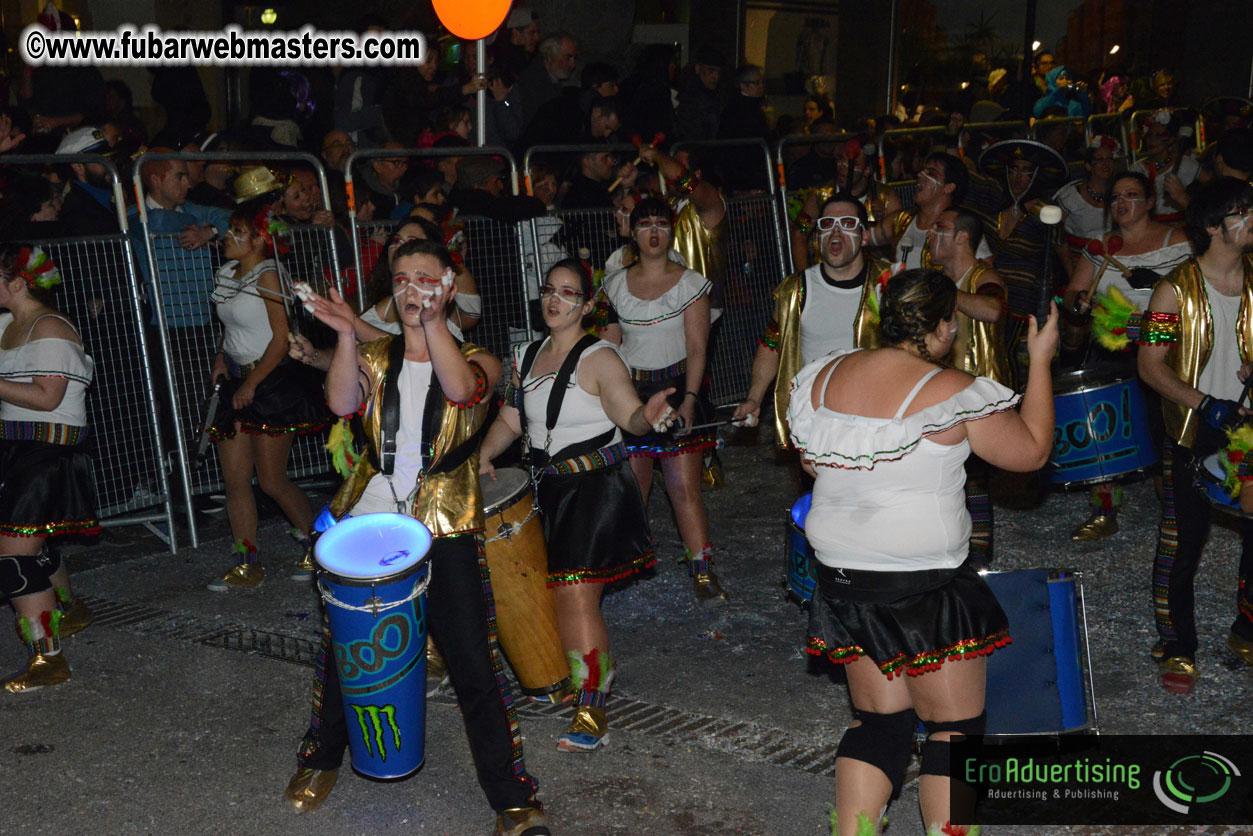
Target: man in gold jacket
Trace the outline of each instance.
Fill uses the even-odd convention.
[[[1151,653],[1158,662],[1162,686],[1170,692],[1191,693],[1197,677],[1196,654],[1198,644],[1193,597],[1194,579],[1209,528],[1211,507],[1204,492],[1194,482],[1194,473],[1204,469],[1204,458],[1217,452],[1220,463],[1229,442],[1223,431],[1239,425],[1250,412],[1242,407],[1242,380],[1248,376],[1253,355],[1253,191],[1249,184],[1233,178],[1220,178],[1199,189],[1187,210],[1187,218],[1197,255],[1165,276],[1155,288],[1141,326],[1138,371],[1143,380],[1161,395],[1167,438],[1163,458],[1163,509],[1152,583],[1158,640]],[[1237,612],[1227,643],[1229,650],[1253,665],[1253,519],[1241,520],[1243,546],[1239,569]],[[1250,478],[1247,465],[1239,468],[1241,485]]]
[[[834,351],[856,347],[872,348],[878,345],[877,281],[890,269],[888,263],[869,257],[862,249],[867,236],[866,207],[849,193],[838,193],[822,204],[813,228],[821,259],[818,263],[783,280],[774,292],[775,313],[761,339],[753,362],[748,397],[737,407],[733,418],[750,426],[759,422],[762,402],[772,381],[777,379],[774,392],[774,420],[778,447],[787,448],[789,436],[786,422],[791,380],[805,363]]]
[[[951,208],[941,212],[928,234],[928,243],[923,258],[945,273],[958,286],[956,332],[949,359],[953,366],[972,375],[988,377],[1006,386],[1011,382],[1001,329],[1005,316],[1006,293],[1004,283],[993,268],[975,255],[982,238],[982,224],[978,216],[968,210]],[[973,454],[966,461],[967,479],[965,484],[966,502],[972,521],[970,559],[982,567],[990,566],[993,556],[993,508],[989,496],[990,467]]]
[[[335,519],[379,512],[408,513],[426,525],[433,533],[426,617],[432,637],[443,654],[462,713],[480,785],[497,816],[495,836],[546,836],[550,834],[535,796],[536,782],[526,773],[516,719],[495,638],[494,604],[482,548],[483,511],[478,479],[479,442],[494,387],[502,369],[498,360],[481,348],[455,342],[444,321],[455,294],[452,259],[442,245],[414,240],[399,247],[391,258],[395,298],[402,325],[402,334],[356,347],[352,310],[337,296],[311,299],[314,315],[337,332],[339,338],[327,377],[327,404],[339,415],[361,413],[366,448],[329,506]],[[302,813],[320,806],[332,788],[349,739],[337,667],[329,662],[330,636],[326,634],[315,674],[313,718],[298,753],[299,768],[285,795]]]

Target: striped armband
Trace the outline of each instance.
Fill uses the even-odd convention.
[[[522,408],[521,395],[521,391],[511,380],[506,386],[504,393],[503,400],[504,405],[511,406],[521,410]]]
[[[1180,318],[1178,314],[1158,312],[1148,312],[1142,316],[1138,344],[1145,345],[1174,344],[1178,342],[1180,335]]]
[[[778,353],[780,342],[780,331],[777,321],[772,319],[759,339],[758,344],[767,348]]]
[[[694,191],[699,181],[691,172],[685,169],[674,181],[668,181],[667,186],[680,195],[689,195]]]

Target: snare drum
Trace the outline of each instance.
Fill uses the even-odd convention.
[[[804,608],[812,599],[816,586],[816,580],[812,568],[814,553],[806,538],[805,524],[812,500],[812,493],[806,493],[795,502],[791,509],[787,527],[787,534],[785,555],[787,579],[787,597]]]
[[[1199,460],[1194,460],[1193,480],[1196,487],[1215,508],[1240,517],[1253,518],[1253,516],[1242,511],[1240,507],[1239,494],[1233,498],[1225,487],[1226,473],[1223,460],[1226,451],[1219,451]]]
[[[987,656],[986,710],[988,735],[1053,734],[1096,730],[1097,718],[1084,661],[1087,657],[1087,625],[1082,603],[1082,577],[1067,569],[1030,569],[1017,571],[981,573],[1009,618],[1012,643]]]
[[[1053,468],[1051,482],[1063,484],[1085,484],[1106,482],[1117,476],[1146,468],[1158,459],[1149,428],[1148,416],[1143,393],[1136,378],[1112,380],[1086,369],[1054,377],[1056,423],[1051,461]]]
[[[516,675],[522,692],[533,697],[549,697],[559,702],[570,692],[569,666],[561,645],[552,593],[547,584],[548,573],[547,554],[541,522],[534,508],[529,476],[525,471],[515,468],[497,468],[494,481],[488,476],[480,476],[480,485],[484,502],[486,557],[491,575],[500,644]]]
[[[426,556],[431,544],[431,533],[422,523],[406,515],[383,513],[350,518],[328,529],[318,539],[314,553],[320,567],[319,586],[329,618],[333,653],[340,679],[354,770],[371,778],[392,780],[406,777],[421,768],[424,760],[425,704],[426,589],[429,578]]]

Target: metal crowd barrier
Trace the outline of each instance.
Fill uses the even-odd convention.
[[[99,515],[103,526],[141,524],[162,539],[175,554],[177,543],[163,441],[161,437],[139,286],[120,177],[111,160],[96,154],[73,155],[5,155],[3,164],[12,167],[100,163],[108,172],[119,232],[102,236],[30,240],[20,242],[42,247],[63,275],[57,302],[59,309],[77,324],[84,348],[94,361],[94,375],[87,402],[89,428],[87,445],[92,457]]]
[[[188,153],[146,152],[136,160],[133,178],[141,227],[135,246],[144,262],[145,285],[153,312],[148,326],[155,330],[163,368],[154,375],[158,389],[168,394],[161,403],[170,414],[163,428],[172,437],[192,547],[200,543],[192,497],[219,491],[224,483],[213,445],[201,469],[191,468],[191,439],[203,422],[212,364],[219,343],[220,327],[215,321],[210,300],[215,274],[222,261],[221,251],[211,244],[191,251],[180,246],[178,232],[152,232],[142,176],[144,165],[163,160],[214,160],[271,165],[282,162],[306,164],[319,176],[324,210],[329,210],[329,192],[323,168],[314,156],[297,152],[257,152]],[[338,246],[333,230],[322,227],[298,227],[293,230],[290,252],[277,256],[292,331],[303,331],[310,323],[296,303],[291,288],[294,271],[303,278],[317,280],[321,275],[320,290],[340,278],[334,267],[339,264]],[[332,472],[322,433],[298,436],[293,444],[288,473],[294,480],[316,478]]]
[[[1133,164],[1139,161],[1141,154],[1140,146],[1143,138],[1140,128],[1146,118],[1150,117],[1159,110],[1169,110],[1172,114],[1177,111],[1187,111],[1189,108],[1155,108],[1136,110],[1131,113],[1129,119],[1130,126],[1129,143],[1127,147],[1129,163]],[[1202,117],[1199,111],[1193,127],[1193,135],[1191,147],[1198,151],[1203,149],[1203,142],[1204,130]],[[1188,150],[1189,143],[1183,142],[1180,151]]]
[[[1122,152],[1125,157],[1130,157],[1130,144],[1128,136],[1127,121],[1122,113],[1107,113],[1103,114],[1094,114],[1088,117],[1085,124],[1085,146],[1097,135],[1111,135],[1111,129],[1115,139],[1119,141]]]
[[[382,244],[377,235],[383,231],[382,239],[395,225],[395,218],[377,218],[364,222],[358,218],[354,182],[354,170],[359,162],[400,157],[426,159],[474,156],[501,157],[507,161],[510,171],[511,194],[517,195],[519,183],[517,162],[506,148],[488,146],[476,147],[407,149],[372,149],[355,151],[347,160],[345,166],[345,179],[348,201],[349,232],[354,248],[354,265],[357,282],[357,301],[359,310],[363,310],[367,302],[365,294],[370,267],[382,248],[369,246],[371,241]]]

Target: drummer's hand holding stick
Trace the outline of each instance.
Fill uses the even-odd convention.
[[[368,379],[363,382],[363,373],[358,363],[357,345],[354,328],[355,312],[334,287],[330,288],[328,297],[322,297],[304,283],[296,283],[294,291],[308,313],[336,332],[337,343],[329,363],[325,389],[328,407],[338,416],[352,415],[358,409],[365,398],[369,383]]]
[[[1055,422],[1051,362],[1057,352],[1059,343],[1058,309],[1055,302],[1050,302],[1047,321],[1041,327],[1035,315],[1029,317],[1026,339],[1029,361],[1027,385],[1019,409],[1020,416],[1042,449],[1051,448]]]
[[[651,431],[660,433],[665,432],[678,420],[678,415],[668,401],[669,396],[675,393],[676,389],[672,387],[660,391],[654,394],[631,415],[627,429],[634,435],[644,435]]]

